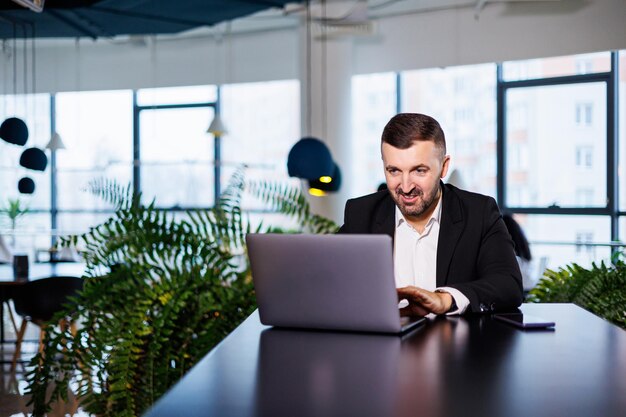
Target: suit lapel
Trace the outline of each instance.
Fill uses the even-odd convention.
[[[377,234],[386,234],[390,236],[394,239],[395,235],[395,204],[390,195],[387,195],[380,204],[376,211],[374,223],[372,227],[372,233]]]
[[[440,228],[438,241],[436,273],[436,284],[438,288],[447,284],[449,267],[457,244],[462,232],[464,224],[464,217],[460,199],[450,187],[442,184],[443,195],[442,210],[440,222]]]

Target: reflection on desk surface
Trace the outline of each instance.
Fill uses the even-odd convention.
[[[350,415],[367,416],[391,416],[397,390],[397,378],[402,339],[395,335],[381,335],[273,329],[268,329],[261,333],[255,398],[256,408],[261,415],[288,416],[346,416]],[[366,397],[373,401],[362,401]]]
[[[486,328],[487,333],[498,332],[499,342],[477,350],[467,341],[468,337],[489,339],[490,335],[480,330],[481,322],[449,317],[430,320],[426,326],[402,338],[396,336],[330,332],[319,332],[272,329],[261,332],[255,398],[255,410],[262,416],[285,415],[312,416],[413,416],[418,409],[421,415],[445,415],[451,411],[461,413],[467,406],[466,396],[489,396],[501,381],[501,367],[513,340],[517,335],[514,329],[504,328],[500,329]],[[499,404],[485,401],[473,403],[471,415],[499,415]],[[468,381],[481,377],[481,373],[490,375],[485,384],[476,385],[470,391]],[[450,399],[455,397],[460,401],[456,404]]]

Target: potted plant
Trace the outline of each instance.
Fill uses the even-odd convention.
[[[15,247],[15,232],[18,221],[21,217],[25,215],[29,212],[29,207],[23,206],[21,200],[18,198],[7,198],[7,204],[1,210],[0,208],[0,213],[4,214],[9,220],[9,226],[11,231],[12,237],[12,246]]]
[[[241,169],[233,178],[214,209],[189,211],[187,219],[173,220],[152,204],[144,205],[131,190],[104,179],[91,184],[91,191],[113,203],[116,212],[110,219],[84,234],[61,239],[61,245],[80,245],[85,248],[86,276],[83,290],[73,301],[73,305],[52,320],[69,317],[83,326],[73,335],[68,327],[51,326],[44,340],[44,349],[31,360],[32,369],[27,376],[34,416],[44,415],[54,401],[67,396],[70,386],[74,388],[83,410],[101,416],[136,416],[145,411],[201,358],[256,308],[249,266],[238,261],[245,255],[245,235],[251,229],[241,209],[241,196],[246,185]],[[272,209],[297,218],[302,227],[317,232],[336,231],[337,224],[313,214],[299,188],[278,183],[248,183],[248,190],[268,203]]]
[[[586,268],[574,263],[561,268],[557,271],[547,270],[542,278],[538,283],[529,293],[527,301],[532,302],[557,303],[574,303],[605,319],[626,329],[626,264],[623,259],[623,253],[617,253],[610,263],[601,262],[592,264],[590,268]]]

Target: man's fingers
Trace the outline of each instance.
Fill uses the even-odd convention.
[[[439,308],[440,300],[436,294],[418,287],[408,286],[409,287],[398,288],[397,291],[399,301],[406,299],[410,304],[402,309],[401,310],[401,315],[412,316],[424,316],[432,312],[436,312],[440,310]]]
[[[414,317],[421,317],[425,316],[430,313],[429,311],[417,305],[413,304],[406,307],[400,309],[400,316],[405,317],[403,316]]]
[[[397,288],[397,292],[398,300],[406,299],[408,295],[408,290],[407,292],[408,287],[404,287],[402,288]]]
[[[399,300],[404,299],[410,299],[415,296],[420,294],[420,289],[417,287],[412,286],[408,286],[408,287],[397,288],[397,292]]]

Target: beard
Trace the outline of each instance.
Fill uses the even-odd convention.
[[[434,203],[438,196],[440,188],[440,184],[438,181],[436,185],[425,193],[422,189],[414,188],[408,193],[403,192],[399,185],[391,194],[392,198],[402,213],[404,217],[418,217],[428,210]],[[402,195],[410,198],[417,197],[417,200],[413,203],[407,203],[401,200]]]

